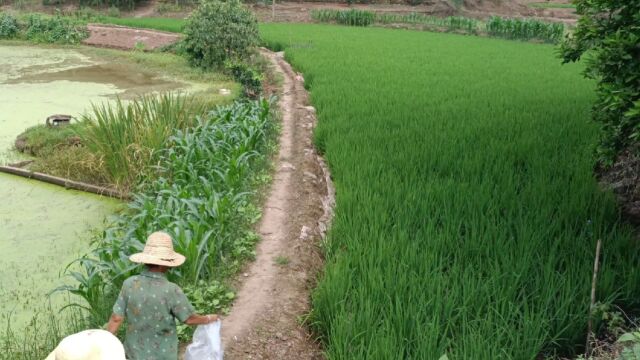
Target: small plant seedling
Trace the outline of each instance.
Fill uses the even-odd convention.
[[[136,51],[141,52],[145,51],[146,47],[146,46],[143,42],[139,41],[137,41],[134,46],[133,51]]]
[[[276,265],[277,264],[281,266],[285,266],[289,264],[290,262],[289,258],[285,256],[280,255],[275,258]]]

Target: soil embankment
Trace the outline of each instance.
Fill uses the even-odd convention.
[[[179,40],[181,36],[177,34],[153,30],[139,29],[132,28],[113,25],[89,24],[87,28],[90,34],[88,38],[83,41],[84,44],[92,46],[129,50],[130,49],[140,48],[140,50],[152,50],[173,44]]]
[[[315,277],[322,263],[319,246],[319,242],[326,230],[332,214],[333,202],[333,188],[325,165],[312,144],[312,134],[316,120],[314,107],[308,106],[308,95],[303,85],[303,81],[284,60],[281,54],[263,51],[277,72],[283,76],[284,81],[279,107],[282,118],[282,129],[279,152],[275,160],[276,169],[272,185],[264,205],[263,216],[258,229],[262,239],[258,246],[256,259],[241,277],[242,283],[230,315],[223,322],[223,338],[228,359],[318,359],[322,357],[319,346],[298,319],[310,310],[309,293],[315,282]]]
[[[552,8],[536,7],[534,3],[544,3],[544,0],[526,0],[504,1],[478,0],[465,0],[461,6],[456,5],[451,0],[429,0],[416,5],[398,3],[392,4],[352,4],[333,2],[276,2],[275,6],[255,4],[250,7],[261,22],[312,22],[311,11],[327,9],[336,10],[346,10],[351,9],[364,10],[379,13],[406,15],[412,13],[441,17],[452,16],[463,16],[481,19],[485,19],[494,15],[506,17],[526,17],[535,18],[546,21],[570,23],[576,23],[577,17],[573,8]],[[569,3],[569,0],[555,0],[554,3]]]

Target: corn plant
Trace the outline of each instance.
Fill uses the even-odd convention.
[[[163,230],[173,235],[175,250],[188,258],[185,264],[171,272],[171,279],[184,285],[201,280],[221,279],[233,272],[241,259],[252,256],[252,246],[257,238],[249,226],[258,219],[259,213],[252,202],[258,169],[264,163],[273,128],[270,116],[270,101],[264,100],[251,102],[244,102],[220,108],[198,117],[191,128],[173,129],[171,135],[157,152],[156,175],[140,185],[127,209],[110,228],[106,229],[90,253],[77,261],[81,266],[70,266],[68,274],[76,280],[75,285],[59,288],[81,296],[84,300],[73,305],[86,307],[94,317],[106,317],[104,304],[112,301],[123,280],[137,272],[137,265],[127,260],[130,255],[143,249],[147,235],[158,230]],[[122,105],[115,105],[116,109],[122,109]]]
[[[320,10],[312,10],[311,15],[312,19],[321,22],[333,22],[344,25],[355,26],[367,26],[372,24],[375,19],[375,13],[363,10],[352,9],[343,11],[335,10],[322,9]]]
[[[486,22],[486,30],[489,35],[511,39],[526,40],[531,40],[536,39],[552,43],[556,43],[563,39],[564,31],[564,24],[560,23],[548,23],[532,19],[515,19],[493,16]]]

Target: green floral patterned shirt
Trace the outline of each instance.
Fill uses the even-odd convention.
[[[127,325],[125,342],[124,344],[127,358],[133,360],[176,360],[178,356],[178,341],[176,329],[176,319],[183,322],[196,312],[193,307],[179,286],[168,281],[163,273],[144,271],[140,275],[131,277],[125,280],[117,300],[113,308],[113,313],[125,318]]]

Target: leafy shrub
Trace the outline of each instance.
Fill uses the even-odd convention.
[[[244,87],[244,94],[250,98],[253,98],[260,94],[262,90],[262,84],[263,78],[262,74],[259,70],[243,61],[236,61],[230,60],[225,63],[225,68],[234,78],[237,81]]]
[[[640,331],[635,331],[633,332],[625,333],[617,341],[617,343],[625,345],[624,346],[619,357],[620,360],[640,360]]]
[[[32,14],[27,17],[25,35],[27,39],[38,42],[53,43],[74,44],[78,43],[87,37],[88,33],[84,27],[78,25],[68,18],[60,16],[55,16],[50,18],[44,17],[38,14]]]
[[[562,44],[564,62],[577,61],[588,51],[590,55],[585,76],[598,80],[597,92],[598,98],[593,108],[592,118],[601,124],[601,141],[597,151],[601,163],[609,165],[621,151],[640,142],[640,46],[640,0],[630,0],[626,1],[606,0],[594,1],[576,0],[576,10],[581,16],[574,34]]]
[[[193,65],[205,68],[222,68],[226,60],[236,60],[247,58],[258,43],[258,32],[257,21],[254,15],[237,0],[229,0],[224,2],[215,0],[205,0],[191,16],[184,29],[185,37],[184,44],[187,57]]]
[[[119,8],[115,6],[110,6],[107,12],[107,15],[110,17],[120,17],[120,10]]]
[[[18,25],[16,18],[3,12],[0,16],[0,38],[12,38],[17,35],[19,30]]]
[[[72,16],[76,18],[77,19],[87,21],[93,21],[100,18],[101,15],[95,10],[89,7],[83,6],[78,9],[74,11],[73,10]]]

